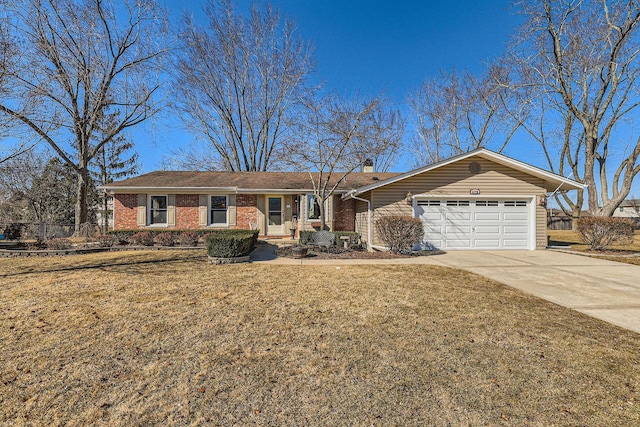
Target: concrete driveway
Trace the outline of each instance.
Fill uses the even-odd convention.
[[[454,251],[428,258],[444,265],[468,270],[555,303],[640,333],[640,266],[631,265],[603,260],[551,250],[532,251]]]

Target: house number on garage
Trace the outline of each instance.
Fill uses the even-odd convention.
[[[480,189],[471,189],[470,192],[471,195],[480,195],[481,193]]]

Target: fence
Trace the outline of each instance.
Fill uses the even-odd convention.
[[[53,238],[84,237],[90,237],[105,233],[104,227],[100,224],[94,223],[86,223],[81,225],[79,233],[75,234],[75,224],[69,224],[33,223],[23,222],[16,222],[12,223],[0,223],[0,234],[4,234],[6,239],[13,240],[23,240],[36,239],[47,240]]]
[[[573,222],[572,218],[564,216],[547,216],[547,230],[572,230]]]

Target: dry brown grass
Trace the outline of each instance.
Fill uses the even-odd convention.
[[[577,232],[568,230],[546,230],[549,236],[552,244],[566,244],[571,245],[571,250],[584,251],[589,251],[589,246],[581,242],[580,238]],[[640,230],[636,230],[634,233],[634,237],[633,242],[625,245],[612,246],[611,249],[615,251],[635,251],[640,252]]]
[[[207,264],[199,251],[145,251],[40,259],[0,260],[0,425],[17,425],[417,425],[638,425],[640,418],[640,336],[636,334],[537,299],[478,276],[458,270],[424,266],[281,266],[255,265],[215,266]]]
[[[640,257],[628,255],[636,252],[640,252],[640,230],[635,230],[633,242],[625,245],[612,246],[610,249],[602,253],[589,251],[589,246],[581,242],[578,233],[573,231],[559,230],[548,230],[547,232],[550,237],[550,243],[553,245],[570,245],[572,250],[588,253],[591,256],[595,256],[599,258],[636,265],[640,265]]]

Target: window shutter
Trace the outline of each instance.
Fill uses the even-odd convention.
[[[140,228],[146,226],[147,218],[147,209],[146,211],[147,198],[146,194],[138,194],[137,213],[137,224]]]
[[[175,227],[176,223],[176,197],[177,196],[169,194],[167,200],[168,198],[167,203],[168,204],[167,211],[167,225],[171,227],[171,226]]]
[[[229,226],[235,226],[237,225],[237,221],[236,216],[237,218],[236,199],[236,195],[229,195],[228,198],[228,222]]]
[[[199,195],[199,225],[202,226],[207,226],[208,222],[208,196],[206,195]]]

